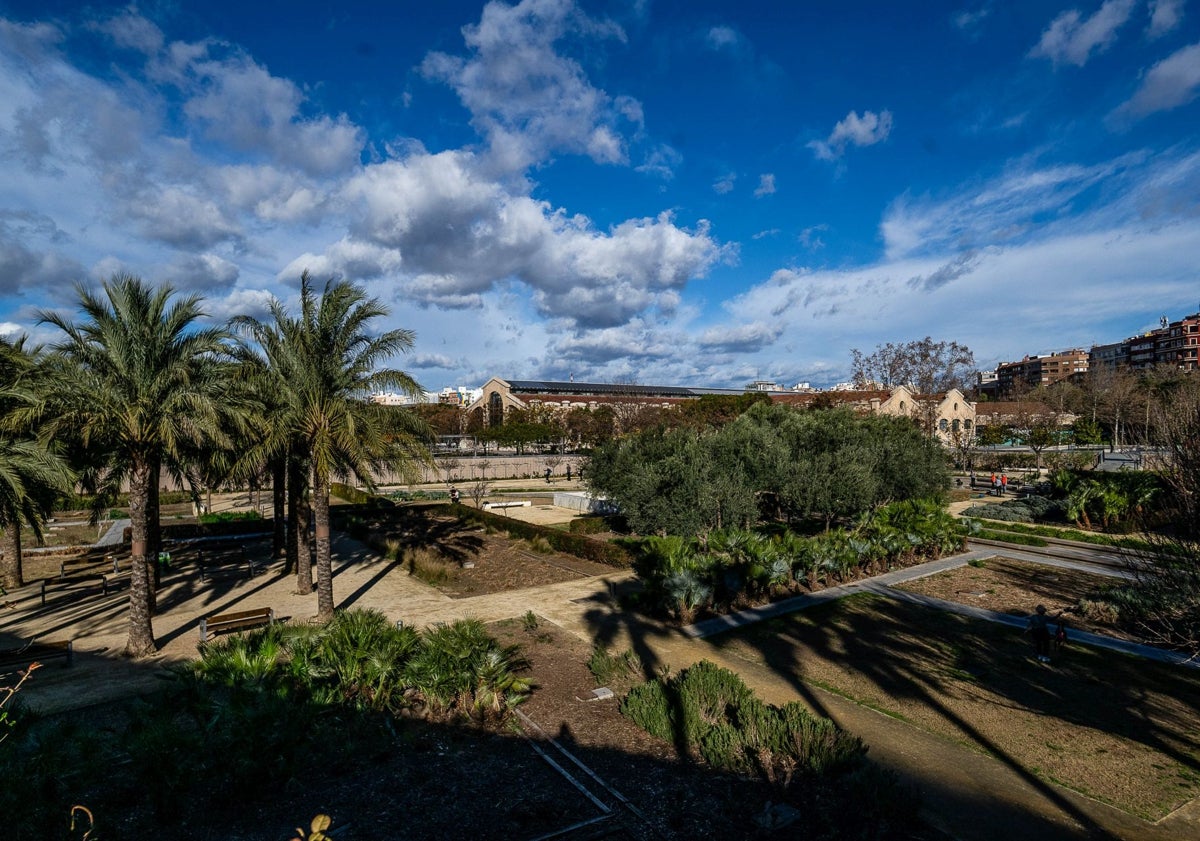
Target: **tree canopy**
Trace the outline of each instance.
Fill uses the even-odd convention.
[[[856,348],[852,350],[852,377],[856,386],[862,388],[877,384],[887,388],[903,385],[912,387],[921,394],[932,394],[944,392],[952,388],[967,389],[976,371],[974,355],[970,348],[953,341],[935,341],[928,335],[923,339],[898,344],[890,342],[876,347],[874,352],[865,354]]]
[[[588,473],[590,486],[617,504],[634,530],[642,533],[692,535],[722,528],[745,528],[763,520],[819,518],[826,526],[894,499],[935,496],[946,488],[947,476],[944,454],[910,419],[881,416],[860,417],[846,409],[802,411],[779,405],[757,404],[735,421],[717,429],[657,429],[604,444],[593,453]]]

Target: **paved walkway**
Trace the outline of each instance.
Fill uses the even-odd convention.
[[[760,696],[774,704],[801,699],[869,743],[872,757],[921,788],[928,818],[961,841],[1009,838],[1031,841],[1088,838],[1158,841],[1200,837],[1200,799],[1155,826],[1065,789],[1047,783],[1016,764],[989,757],[805,683],[802,699],[794,676],[728,652],[710,638],[724,630],[860,590],[904,598],[890,585],[997,553],[979,550],[680,630],[641,618],[619,608],[618,593],[633,584],[632,573],[624,571],[532,589],[457,600],[448,598],[345,536],[335,540],[335,594],[341,607],[374,607],[392,619],[419,626],[470,616],[486,621],[518,617],[530,611],[587,641],[617,650],[634,649],[649,670],[668,665],[675,671],[705,658],[737,671]],[[0,613],[0,645],[12,644],[14,637],[74,638],[78,654],[75,668],[46,667],[29,686],[23,700],[49,711],[101,703],[159,687],[168,667],[195,656],[199,616],[231,610],[270,605],[282,616],[304,622],[315,615],[315,595],[296,595],[293,581],[273,570],[252,580],[200,584],[189,578],[168,578],[160,594],[161,614],[155,618],[155,632],[162,648],[155,657],[134,663],[115,657],[125,642],[127,593],[88,598],[40,609],[31,592],[15,592],[16,606]],[[962,609],[932,599],[924,603],[944,609]],[[993,614],[978,618],[1009,622],[1016,618]]]

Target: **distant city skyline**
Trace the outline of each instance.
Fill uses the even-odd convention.
[[[393,309],[387,324],[416,331],[415,353],[393,361],[430,389],[508,378],[740,387],[755,380],[826,387],[849,378],[850,351],[930,336],[970,346],[981,370],[1030,354],[1117,341],[1200,309],[1200,10],[1188,0],[847,2],[786,5],[676,0],[375,3],[124,4],[0,0],[0,332],[53,341],[37,310],[73,310],[73,286],[128,272],[204,295],[211,316],[262,315],[271,295],[294,301],[301,271],[359,281]]]

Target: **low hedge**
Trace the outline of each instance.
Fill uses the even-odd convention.
[[[575,534],[522,521],[467,506],[456,506],[444,505],[439,507],[439,513],[451,514],[526,539],[544,538],[553,549],[584,559],[623,569],[631,567],[633,558],[626,549],[612,542],[595,540],[580,534]]]
[[[573,534],[587,535],[591,535],[605,532],[610,530],[610,526],[607,520],[603,517],[577,517],[569,522],[568,527],[568,531]]]
[[[191,523],[163,524],[161,528],[162,540],[183,540],[202,537],[215,537],[236,536],[267,533],[271,527],[270,521],[261,519],[255,520],[239,520],[211,523]],[[122,540],[127,543],[131,541],[132,527],[125,527]]]
[[[332,482],[330,486],[330,495],[351,503],[360,504],[368,503],[375,498],[374,495],[354,487],[338,482]]]

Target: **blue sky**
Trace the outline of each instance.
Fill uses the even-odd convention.
[[[930,336],[968,344],[982,367],[1024,355],[1118,339],[1200,308],[1200,9],[1194,0],[742,3],[652,0],[396,3],[308,2],[89,4],[0,2],[0,330],[54,340],[36,317],[38,309],[73,309],[73,286],[127,272],[203,295],[213,318],[263,313],[270,296],[293,300],[301,272],[354,279],[391,306],[390,324],[416,330],[415,353],[397,362],[428,388],[481,384],[487,376],[739,386],[758,378],[826,385],[847,377],[851,349]]]

